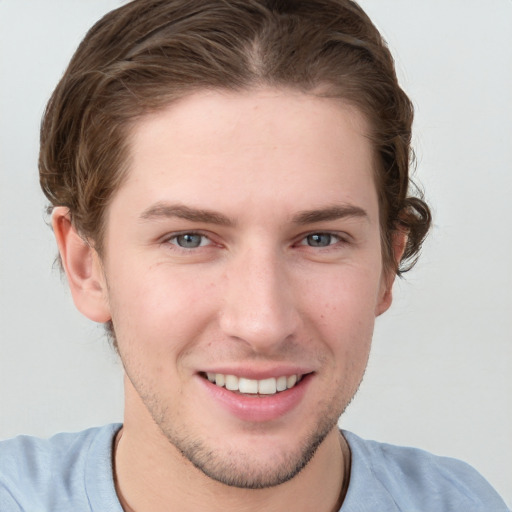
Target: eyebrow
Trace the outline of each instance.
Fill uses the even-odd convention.
[[[171,204],[163,202],[159,202],[144,210],[140,216],[141,220],[155,220],[175,217],[195,222],[200,222],[231,227],[235,225],[235,221],[224,215],[218,212],[205,209],[198,209],[176,204]]]
[[[368,213],[363,209],[357,206],[348,204],[343,204],[341,205],[334,205],[329,207],[303,211],[295,215],[292,219],[293,223],[301,225],[326,221],[336,220],[341,218],[354,217],[369,220]]]
[[[236,222],[232,219],[218,212],[206,209],[199,209],[177,204],[171,204],[164,202],[158,202],[143,211],[140,217],[143,220],[156,220],[176,217],[193,222],[200,222],[231,227],[235,226]],[[344,204],[342,205],[335,205],[323,208],[302,211],[293,216],[292,220],[293,224],[302,225],[351,217],[358,217],[368,220],[369,216],[365,210],[355,205]]]

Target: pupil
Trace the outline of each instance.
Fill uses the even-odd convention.
[[[308,243],[310,246],[319,247],[324,247],[330,245],[331,239],[331,235],[329,234],[314,234],[308,236]]]
[[[199,246],[200,246],[201,240],[201,235],[193,234],[185,234],[177,237],[177,241],[179,246],[186,248],[195,248]]]

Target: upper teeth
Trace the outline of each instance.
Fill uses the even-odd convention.
[[[282,376],[277,378],[270,378],[258,380],[230,375],[208,372],[207,377],[209,381],[214,383],[220,387],[224,387],[231,391],[239,391],[240,393],[255,394],[265,394],[269,395],[292,388],[300,380],[301,376],[299,375]]]

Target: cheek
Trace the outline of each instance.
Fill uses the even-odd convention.
[[[184,350],[186,343],[190,343],[214,314],[214,298],[215,286],[211,280],[194,279],[186,272],[174,272],[162,265],[150,266],[140,272],[133,271],[127,264],[124,268],[120,268],[111,275],[112,284],[109,295],[114,327],[120,348],[129,346],[131,351],[143,352],[144,359],[150,355],[157,358],[169,353]],[[151,351],[145,350],[151,345]]]
[[[342,367],[344,373],[348,375],[364,371],[370,349],[375,320],[375,307],[379,292],[379,278],[366,268],[341,269],[321,279],[319,275],[311,285],[309,294],[302,292],[303,296],[308,296],[307,307],[309,311],[304,311],[303,318],[309,319],[311,329],[315,330],[318,338],[323,340],[331,356],[332,363]]]
[[[326,323],[340,324],[346,326],[353,325],[362,327],[368,323],[373,324],[375,317],[375,307],[381,294],[380,268],[378,262],[374,268],[362,265],[358,266],[354,265],[332,269],[327,268],[310,279],[304,282],[300,295],[307,298],[310,310],[317,311],[316,315]]]

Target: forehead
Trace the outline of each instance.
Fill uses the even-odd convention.
[[[234,206],[242,202],[275,208],[277,204],[292,211],[297,205],[317,207],[329,202],[360,201],[373,204],[376,195],[373,177],[373,151],[367,136],[367,122],[358,110],[342,101],[289,90],[259,89],[242,92],[206,91],[188,96],[162,110],[139,119],[133,126],[128,140],[129,154],[128,176],[117,194],[129,196],[134,206],[153,201],[179,200],[196,207],[215,207],[221,198],[230,198]]]

